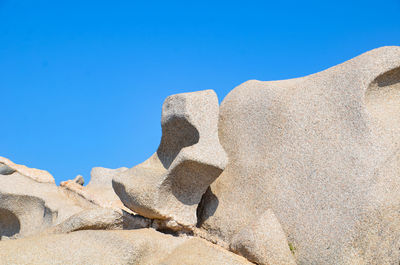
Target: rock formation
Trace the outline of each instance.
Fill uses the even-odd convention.
[[[4,175],[8,175],[12,174],[16,172],[24,176],[32,179],[38,182],[47,183],[55,183],[53,176],[48,172],[47,171],[33,168],[29,168],[23,165],[19,165],[14,163],[8,159],[3,157],[0,157],[0,174]]]
[[[197,224],[196,210],[202,196],[211,183],[218,177],[225,167],[227,161],[227,157],[218,140],[218,118],[219,108],[217,96],[212,90],[181,94],[168,97],[163,104],[162,113],[162,137],[160,145],[156,153],[145,162],[114,177],[113,186],[116,192],[126,206],[132,210],[146,217],[156,219],[171,219],[184,226],[193,226]]]
[[[221,143],[229,158],[229,162],[225,170],[213,184],[204,201],[200,227],[230,243],[244,227],[253,224],[259,216],[270,209],[274,212],[295,251],[296,260],[300,264],[398,264],[400,260],[400,97],[400,47],[383,47],[366,53],[346,62],[316,74],[300,78],[280,81],[263,82],[252,80],[237,87],[227,95],[220,107],[219,136]]]
[[[253,264],[243,258],[204,240],[191,237],[176,237],[158,232],[152,229],[139,229],[135,230],[103,231],[86,230],[66,234],[46,235],[39,237],[33,237],[15,240],[0,241],[0,264],[122,264],[160,264],[167,265],[184,264],[201,265],[216,264],[249,265]]]
[[[53,177],[46,171],[27,168],[0,157],[0,264],[275,264],[338,264],[343,265],[400,264],[400,47],[383,47],[369,52],[319,73],[295,79],[264,82],[251,80],[233,89],[219,106],[216,94],[211,90],[174,95],[165,100],[161,116],[162,136],[157,152],[143,163],[132,168],[109,169],[93,168],[88,186],[80,175],[56,187]]]
[[[94,167],[91,172],[91,179],[87,186],[83,186],[84,180],[82,176],[78,175],[75,179],[61,182],[60,186],[71,192],[71,193],[75,195],[83,198],[98,206],[107,208],[120,209],[132,213],[132,211],[125,207],[119,198],[114,191],[112,187],[112,177],[128,169],[124,167],[116,169],[111,169],[99,167]]]
[[[245,257],[249,260],[258,264],[290,265],[296,264],[289,245],[287,241],[286,236],[279,222],[275,216],[272,210],[269,209],[264,213],[256,218],[253,223],[244,227],[234,236],[230,245],[231,250]]]
[[[30,169],[24,166],[19,166],[4,158],[0,158],[3,164],[0,176],[0,236],[24,236],[37,233],[49,227],[54,224],[60,223],[72,215],[81,211],[89,206],[70,199],[60,188],[55,185],[53,177],[48,172],[35,169]]]

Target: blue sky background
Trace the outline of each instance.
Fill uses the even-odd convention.
[[[57,183],[80,174],[88,181],[91,168],[97,166],[113,168],[124,166],[131,167],[147,159],[157,148],[161,134],[160,119],[163,100],[170,94],[214,88],[221,100],[236,86],[249,79],[270,80],[293,78],[317,72],[342,62],[371,49],[386,45],[400,45],[400,0],[386,1],[184,1],[23,1],[0,0],[0,90],[1,106],[0,154],[18,163],[47,170],[55,176]]]

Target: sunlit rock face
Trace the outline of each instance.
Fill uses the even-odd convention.
[[[115,176],[113,180],[113,186],[115,191],[125,205],[133,211],[149,218],[172,220],[185,227],[194,227],[197,222],[196,209],[203,195],[209,186],[221,173],[227,163],[227,156],[219,143],[218,134],[218,119],[219,107],[217,95],[211,90],[180,94],[169,96],[163,104],[161,124],[162,124],[162,138],[157,152],[145,162]]]
[[[162,137],[158,150],[148,160],[132,168],[109,169],[98,167],[92,170],[90,183],[85,187],[82,175],[64,182],[58,188],[49,172],[16,164],[0,156],[0,264],[253,264],[267,265],[312,264],[366,265],[399,264],[400,258],[400,47],[383,47],[363,54],[353,59],[319,73],[295,79],[265,82],[251,80],[233,89],[219,107],[217,95],[211,90],[173,95],[165,100],[161,117]]]
[[[0,241],[0,264],[99,264],[110,264],[123,265],[127,264],[172,265],[181,264],[204,265],[214,264],[221,265],[253,265],[244,258],[204,240],[192,237],[177,237],[165,234],[147,228],[145,229],[110,231],[96,230],[79,231],[63,234],[43,235],[39,237],[32,237],[15,240]]]
[[[264,82],[252,80],[237,87],[225,98],[220,107],[219,132],[220,141],[229,158],[228,166],[218,179],[212,184],[204,199],[204,206],[200,220],[202,228],[229,242],[245,226],[250,224],[268,209],[272,209],[287,235],[299,264],[398,264],[400,250],[400,47],[383,47],[366,53],[344,63],[312,75],[288,80]]]
[[[83,204],[69,197],[64,191],[54,183],[54,179],[51,174],[46,171],[15,164],[8,159],[0,157],[0,237],[11,237],[15,238],[33,235],[63,221],[72,215],[92,206],[90,202]]]

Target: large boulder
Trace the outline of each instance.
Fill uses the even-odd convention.
[[[62,222],[71,216],[83,210],[93,207],[90,202],[82,203],[71,198],[61,189],[55,185],[54,180],[51,175],[42,170],[34,169],[30,169],[24,166],[14,164],[7,159],[1,158],[0,169],[0,237],[19,237],[26,236],[41,232],[51,226]]]
[[[9,265],[18,264],[120,264],[146,264],[150,265],[163,264],[194,264],[199,265],[214,264],[250,265],[251,263],[244,258],[227,251],[204,240],[190,237],[176,237],[158,232],[151,229],[137,229],[139,230],[111,231],[96,231],[90,230],[73,232],[68,234],[60,234],[26,238],[15,240],[0,241],[0,263]]]
[[[200,222],[202,228],[231,244],[236,235],[270,208],[281,224],[299,264],[398,264],[400,260],[400,59],[400,47],[383,47],[366,53],[346,62],[316,74],[289,80],[265,82],[251,80],[237,87],[225,98],[220,108],[219,131],[220,141],[229,158],[228,166],[203,198]]]
[[[194,227],[197,222],[196,209],[203,195],[209,186],[222,172],[227,162],[227,157],[218,140],[218,116],[219,108],[217,95],[211,90],[180,94],[168,97],[163,104],[162,113],[162,138],[157,152],[146,161],[139,165],[123,172],[113,178],[114,189],[125,205],[132,210],[148,218],[173,220],[184,227]]]

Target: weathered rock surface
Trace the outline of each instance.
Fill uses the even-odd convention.
[[[168,97],[163,104],[162,117],[162,137],[160,145],[156,153],[145,162],[120,174],[113,179],[113,186],[116,192],[126,206],[132,210],[148,218],[163,219],[172,219],[184,226],[194,226],[197,222],[196,212],[197,206],[209,185],[220,175],[227,162],[227,157],[218,140],[218,115],[219,109],[217,96],[213,90],[208,90],[199,92],[180,94]]]
[[[261,265],[267,265],[271,264],[276,265],[292,265],[296,263],[289,247],[286,236],[273,212],[270,209],[260,216],[251,224],[243,228],[233,237],[230,249],[251,261]]]
[[[42,199],[32,196],[8,194],[0,193],[0,236],[14,237],[16,236],[34,234],[52,225],[53,221],[57,217],[57,213],[50,210]]]
[[[400,260],[400,108],[400,47],[383,47],[366,53],[346,62],[316,74],[300,78],[272,82],[249,81],[235,88],[224,100],[220,109],[219,132],[220,141],[229,158],[229,165],[212,186],[203,201],[201,216],[202,228],[228,242],[232,242],[243,227],[252,225],[257,217],[271,208],[274,212],[295,251],[296,260],[300,264],[398,264]]]
[[[65,181],[60,184],[60,186],[98,206],[107,208],[120,209],[132,213],[131,210],[124,206],[119,198],[114,191],[112,185],[112,181],[113,177],[128,169],[124,167],[116,169],[111,169],[99,167],[94,167],[91,172],[91,179],[87,186],[83,186],[84,178],[76,178],[72,180]]]
[[[133,215],[123,211],[117,211],[113,209],[109,208],[103,208],[99,207],[93,209],[85,210],[73,215],[66,220],[59,224],[54,226],[47,229],[42,233],[47,234],[52,234],[67,233],[82,230],[129,230],[133,229],[146,228],[151,226],[151,220],[138,215]]]
[[[222,264],[251,264],[245,259],[203,240],[190,237],[176,237],[160,233],[150,229],[137,229],[139,230],[121,231],[96,231],[90,230],[73,232],[68,234],[61,234],[27,238],[16,240],[0,241],[0,264],[94,264],[183,264]]]
[[[71,199],[58,187],[48,178],[43,176],[49,176],[45,173],[41,175],[36,172],[46,172],[41,170],[27,168],[24,166],[14,166],[15,164],[4,158],[0,161],[8,162],[3,164],[0,176],[0,236],[15,236],[25,236],[37,233],[53,225],[63,221],[70,216],[87,208],[91,205],[85,205]],[[8,169],[13,167],[13,170]]]
[[[219,264],[223,265],[227,264],[232,265],[246,264],[250,265],[251,263],[242,257],[227,251],[222,248],[208,242],[202,239],[189,237],[189,239],[187,240],[172,251],[168,256],[164,258],[160,264],[167,265],[183,264],[188,265],[198,265]]]
[[[300,78],[272,82],[249,81],[235,88],[225,99],[219,109],[216,94],[211,90],[169,96],[164,103],[162,115],[162,139],[157,152],[146,161],[136,167],[115,169],[93,168],[91,182],[86,187],[81,176],[56,186],[53,178],[48,172],[15,164],[0,156],[0,264],[247,264],[251,261],[260,264],[337,264],[341,265],[400,264],[400,47],[382,47],[319,73]]]
[[[21,174],[38,182],[49,183],[55,183],[55,181],[52,175],[48,172],[47,171],[33,168],[29,168],[23,165],[19,165],[14,163],[8,159],[0,156],[0,174],[5,175],[9,175],[15,172],[17,172]]]

